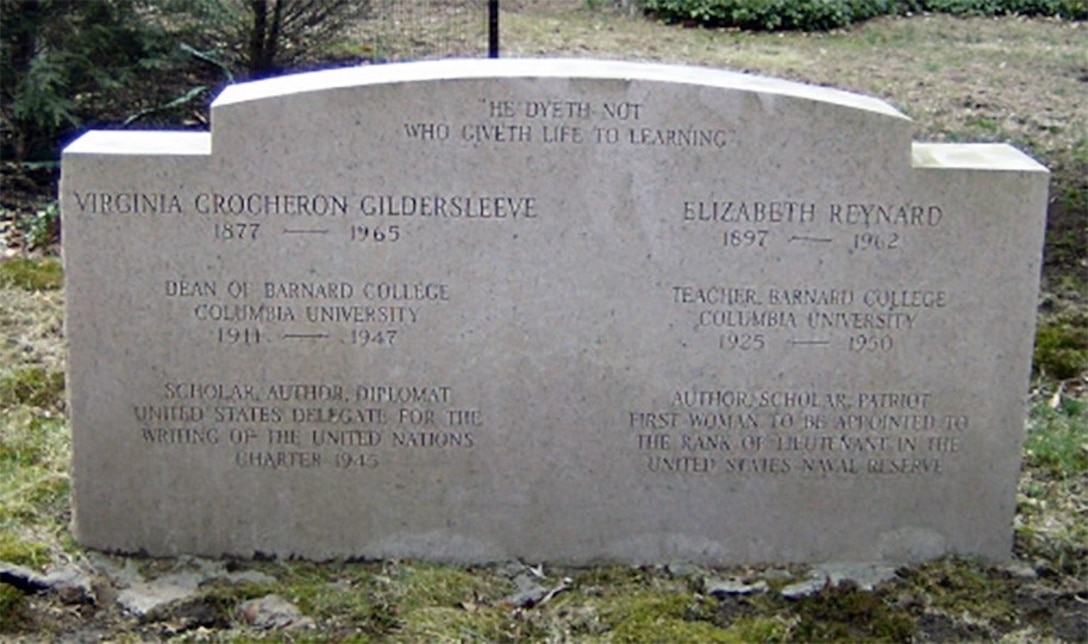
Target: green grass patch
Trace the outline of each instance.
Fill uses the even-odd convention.
[[[1060,198],[1064,207],[1070,210],[1088,211],[1088,185],[1067,185]]]
[[[16,532],[6,529],[0,529],[0,560],[31,568],[39,569],[49,562],[49,550],[45,545],[39,542],[26,540],[20,537]]]
[[[546,639],[547,632],[530,621],[519,617],[515,611],[501,606],[482,606],[469,604],[460,607],[438,606],[422,606],[401,615],[401,627],[390,637],[390,641],[409,642],[495,642],[542,641]]]
[[[740,642],[737,633],[730,633],[712,623],[716,601],[684,592],[671,592],[667,589],[644,589],[632,592],[614,594],[603,600],[598,608],[599,620],[610,631],[611,641],[628,643],[643,642]]]
[[[9,529],[18,526],[33,526],[36,532],[46,532],[58,535],[66,532],[69,492],[69,474],[70,433],[63,418],[42,416],[34,408],[19,406],[0,413],[0,528]]]
[[[305,614],[317,620],[322,632],[357,641],[380,640],[403,641],[516,641],[541,637],[544,633],[527,620],[514,619],[512,610],[498,601],[512,590],[512,584],[485,569],[471,570],[456,566],[394,561],[381,564],[334,562],[319,564],[303,562],[285,562],[280,592]]]
[[[276,585],[246,582],[234,584],[223,581],[217,581],[201,587],[201,595],[189,603],[189,611],[199,611],[201,624],[212,625],[218,628],[228,628],[236,618],[236,611],[243,602],[278,592]]]
[[[545,633],[528,620],[516,618],[516,612],[499,601],[513,590],[512,584],[488,569],[467,569],[457,566],[413,562],[396,564],[388,569],[383,577],[386,590],[383,594],[389,601],[396,615],[397,627],[392,635],[393,641],[415,642],[422,641],[519,641],[542,638]]]
[[[25,596],[21,591],[8,584],[0,583],[0,633],[13,633],[24,629],[28,620]]]
[[[745,641],[745,635],[762,629],[762,625],[747,622],[731,629],[718,622],[718,601],[692,590],[698,583],[687,577],[677,578],[649,568],[622,566],[602,566],[582,570],[575,575],[569,591],[560,594],[542,611],[543,623],[538,625],[548,633],[563,632],[566,637],[577,640],[620,642],[672,642],[676,641],[729,642]]]
[[[456,607],[466,603],[474,603],[483,600],[496,600],[511,591],[510,586],[455,566],[420,563],[412,563],[399,565],[393,577],[397,590],[396,601],[400,612],[408,612],[428,606]]]
[[[1014,547],[1020,558],[1029,561],[1047,560],[1054,571],[1075,578],[1083,578],[1088,572],[1088,523],[1084,519],[1084,483],[1088,474],[1088,400],[1064,396],[1054,405],[1049,395],[1031,403],[1024,449],[1024,465],[1019,488]]]
[[[7,519],[19,522],[25,525],[42,526],[47,524],[51,521],[58,522],[68,509],[68,496],[70,491],[67,479],[61,475],[31,470],[16,478],[13,485],[2,485],[0,492],[0,505]],[[67,529],[62,523],[57,529]]]
[[[1037,374],[1060,380],[1069,379],[1088,369],[1088,320],[1076,319],[1051,320],[1040,323],[1036,333],[1034,355],[1034,366]]]
[[[59,239],[61,221],[59,203],[55,200],[45,207],[37,210],[32,214],[23,217],[18,221],[18,225],[22,232],[27,246],[32,249],[44,249]]]
[[[0,375],[0,409],[20,405],[24,405],[46,409],[60,409],[63,405],[65,385],[64,372],[48,370],[40,366],[28,366],[16,369],[6,374]],[[0,457],[2,457],[2,447],[0,447]]]
[[[1032,405],[1029,412],[1028,429],[1025,444],[1024,457],[1026,466],[1045,472],[1051,477],[1060,480],[1088,474],[1088,401],[1064,396],[1056,407],[1051,407],[1049,400],[1042,400]]]
[[[285,575],[281,576],[281,594],[299,607],[302,612],[318,621],[326,632],[351,634],[355,637],[382,636],[392,631],[398,624],[393,608],[385,596],[385,588],[373,565],[340,562],[321,564],[300,561],[283,563]]]
[[[990,624],[1004,631],[1015,625],[1017,613],[1012,601],[1014,586],[1004,574],[975,562],[963,559],[948,558],[901,570],[899,574],[913,590],[920,592],[927,602],[925,609],[939,609],[949,615],[961,616],[964,620]]]
[[[63,271],[61,263],[57,258],[16,258],[0,262],[0,285],[9,285],[29,291],[54,290],[60,289],[63,285]]]
[[[914,620],[906,610],[891,605],[881,593],[860,590],[852,583],[844,583],[834,587],[827,587],[816,594],[799,600],[796,610],[799,620],[790,635],[798,641],[847,641],[868,640],[898,642],[911,641],[915,631]]]
[[[975,118],[967,121],[965,125],[969,128],[979,131],[986,135],[994,135],[998,133],[999,129],[999,125],[995,120],[988,118]]]
[[[767,643],[788,641],[788,636],[790,632],[790,624],[784,619],[780,617],[742,617],[732,622],[724,631],[725,641],[732,641],[740,643],[757,642]]]
[[[623,589],[628,588],[633,589],[644,588],[654,583],[655,579],[649,572],[641,568],[618,566],[602,566],[585,570],[574,579],[574,587],[579,591],[592,593],[601,588]]]
[[[42,416],[25,407],[19,407],[0,414],[0,463],[3,467],[0,471],[10,473],[18,469],[42,468],[60,471],[66,470],[68,463],[68,451],[70,443],[69,431],[63,419],[58,417]]]

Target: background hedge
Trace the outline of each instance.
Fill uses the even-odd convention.
[[[752,30],[794,30],[823,31],[843,27],[878,16],[926,12],[991,16],[1004,15],[1049,16],[1072,20],[1088,20],[1088,0],[648,0],[643,4],[648,13],[666,21],[696,24],[711,27],[733,27]]]

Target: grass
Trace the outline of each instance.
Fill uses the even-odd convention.
[[[50,561],[50,555],[48,547],[42,543],[24,540],[12,531],[0,529],[0,560],[34,569],[40,569]]]
[[[0,584],[0,633],[15,633],[22,629],[28,623],[27,608],[27,600],[24,594],[13,586],[5,584]]]
[[[973,622],[993,624],[1006,629],[1015,622],[1015,611],[1012,601],[1013,587],[1007,576],[999,571],[988,569],[970,560],[952,558],[928,563],[904,572],[907,582],[926,598],[925,609],[936,609],[949,614],[967,616]]]
[[[60,265],[56,258],[21,259],[0,262],[0,336],[0,392],[0,560],[40,569],[72,548],[72,542],[67,532],[70,444],[70,430],[63,415],[64,399],[63,347],[60,322],[62,298],[58,290],[63,281]]]
[[[52,416],[36,408],[20,405],[0,410],[0,524],[0,550],[20,561],[39,567],[50,559],[44,556],[43,546],[51,555],[58,556],[70,548],[71,542],[67,530],[67,518],[69,510],[69,488],[68,465],[70,454],[70,432],[63,418]]]
[[[12,286],[27,291],[51,291],[60,289],[63,285],[63,276],[60,261],[56,258],[44,258],[40,259],[24,258],[14,258],[0,263],[0,286]]]
[[[1028,466],[1057,480],[1074,479],[1088,475],[1088,401],[1070,397],[1060,397],[1056,405],[1048,401],[1039,401],[1031,407],[1025,449],[1025,461]]]
[[[18,405],[26,405],[56,410],[63,406],[64,383],[64,373],[57,371],[52,371],[40,366],[23,366],[0,376],[0,406],[7,407]]]
[[[866,592],[848,584],[837,588],[826,588],[818,594],[800,600],[797,610],[800,617],[792,633],[794,641],[839,641],[868,640],[902,642],[910,641],[915,632],[914,620],[907,610],[888,601],[882,593]]]
[[[1040,396],[1030,406],[1016,521],[1016,549],[1021,557],[1041,558],[1050,562],[1054,570],[1074,578],[1082,578],[1088,574],[1088,521],[1085,517],[1085,500],[1088,495],[1088,397],[1063,396],[1059,393]]]
[[[1066,380],[1074,377],[1088,369],[1088,313],[1075,313],[1045,319],[1040,323],[1036,333],[1034,356],[1035,372],[1059,380]]]
[[[601,629],[611,635],[611,641],[629,643],[646,641],[647,634],[651,633],[658,642],[722,642],[737,641],[725,631],[709,622],[714,610],[713,600],[680,590],[664,591],[657,589],[645,589],[627,593],[613,593],[594,607],[599,617]]]

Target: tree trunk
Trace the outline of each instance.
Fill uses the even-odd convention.
[[[252,14],[252,27],[250,35],[248,62],[248,70],[250,78],[259,78],[270,74],[273,66],[278,28],[274,24],[276,15],[280,13],[278,1],[272,0],[275,4],[273,8],[273,20],[271,25],[269,19],[269,0],[250,0],[249,7]]]

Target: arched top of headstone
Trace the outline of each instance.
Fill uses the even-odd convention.
[[[530,148],[539,150],[534,159],[557,154],[567,165],[593,166],[605,158],[622,164],[635,152],[651,157],[650,163],[667,162],[684,174],[683,163],[721,163],[726,157],[757,158],[770,148],[784,153],[777,167],[751,166],[754,174],[826,171],[848,180],[862,169],[870,176],[897,177],[911,168],[911,121],[882,100],[839,90],[733,72],[685,66],[593,60],[521,59],[517,60],[450,60],[329,70],[256,81],[227,88],[212,106],[212,152],[226,164],[243,163],[252,154],[273,154],[287,165],[364,163],[368,154],[375,163],[394,148],[402,155],[430,158],[440,153],[456,164],[484,145],[513,160]]]
[[[399,83],[482,80],[559,79],[565,81],[603,81],[616,80],[625,82],[699,86],[723,90],[755,93],[769,97],[780,96],[826,103],[865,111],[895,119],[908,119],[902,113],[880,99],[836,89],[744,73],[702,67],[592,59],[462,59],[458,60],[425,61],[407,64],[349,67],[283,76],[227,87],[212,105],[217,108],[226,108],[264,99],[281,98],[314,92]]]

